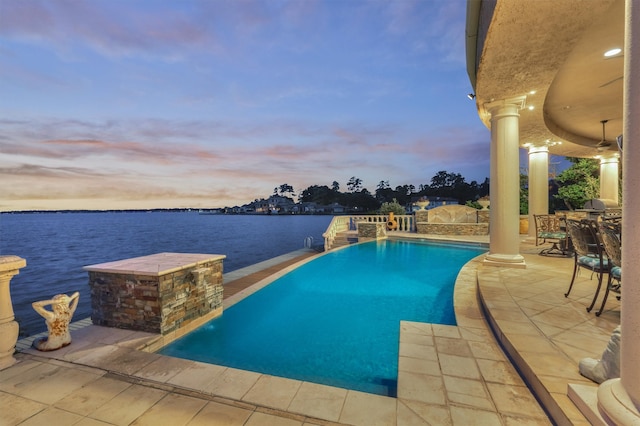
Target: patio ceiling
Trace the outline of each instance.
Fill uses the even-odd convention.
[[[526,96],[526,108],[520,112],[520,146],[528,143],[539,144],[545,141],[563,142],[549,147],[551,153],[564,156],[585,157],[617,152],[616,136],[622,133],[623,95],[623,53],[607,58],[603,54],[614,47],[623,48],[624,34],[624,0],[538,0],[534,1],[488,0],[469,0],[467,24],[468,49],[477,48],[468,58],[471,82],[474,87],[479,115],[486,126],[491,126],[485,104],[497,100]],[[606,120],[606,138],[612,145],[599,151],[596,146],[602,139],[602,120]],[[477,28],[477,46],[473,42],[474,28]]]

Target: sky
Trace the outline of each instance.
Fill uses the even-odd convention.
[[[388,181],[390,186],[427,184],[439,170],[461,174],[468,181],[482,182],[489,174],[490,133],[478,117],[475,103],[466,97],[472,90],[466,71],[464,39],[466,0],[201,0],[0,0],[0,211],[74,209],[212,208],[239,205],[272,195],[274,188],[286,183],[299,192],[311,185],[330,185],[336,180],[344,192],[351,177],[355,175],[372,194],[380,181]]]

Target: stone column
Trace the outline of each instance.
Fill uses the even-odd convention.
[[[634,147],[640,139],[640,63],[640,0],[626,0],[625,21],[623,126],[624,150],[622,155],[624,172],[623,191],[622,266],[625,278],[622,288],[621,309],[621,331],[620,378],[606,381],[598,389],[598,407],[605,420],[615,424],[627,425],[640,424],[640,363],[637,358],[640,353],[640,309],[640,264],[637,260],[640,256],[640,170],[640,147]]]
[[[547,214],[549,209],[548,202],[549,194],[548,185],[549,187],[548,172],[548,147],[546,146],[530,146],[528,159],[529,161],[528,168],[529,172],[528,179],[529,192],[528,197],[528,206],[529,224],[528,237],[535,239],[536,233],[534,215],[539,214]]]
[[[493,102],[485,106],[491,115],[491,129],[490,204],[491,208],[490,221],[490,249],[484,261],[486,265],[516,267],[525,267],[524,257],[519,254],[519,117],[518,109],[523,108],[525,97]]]
[[[17,256],[0,256],[0,370],[4,369],[13,365],[16,361],[13,355],[18,337],[19,333],[19,325],[14,319],[14,314],[10,292],[10,282],[13,276],[17,275],[20,269],[26,266],[26,260]]]
[[[618,182],[619,176],[619,162],[617,154],[612,156],[604,157],[600,159],[600,198],[614,200],[617,204],[619,201],[619,186]]]

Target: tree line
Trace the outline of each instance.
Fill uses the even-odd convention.
[[[456,201],[460,204],[474,205],[478,199],[489,195],[490,187],[489,177],[481,183],[474,181],[468,182],[461,174],[444,171],[439,171],[430,180],[429,184],[411,185],[402,185],[392,188],[388,180],[382,180],[377,185],[374,194],[363,187],[363,181],[353,175],[346,184],[347,191],[341,193],[339,182],[333,181],[331,186],[323,185],[313,185],[301,191],[298,196],[298,202],[313,202],[323,205],[339,204],[349,209],[363,211],[373,211],[379,209],[382,204],[396,201],[403,207],[424,198],[444,198]],[[573,164],[554,179],[549,179],[549,211],[582,208],[585,202],[599,196],[599,165],[596,159],[566,157]],[[528,214],[528,175],[520,174],[520,214]],[[293,187],[287,183],[274,188],[274,194],[296,196]]]
[[[346,191],[342,192],[338,181],[333,181],[331,185],[312,185],[298,193],[298,202],[312,202],[322,205],[330,205],[336,203],[350,209],[364,212],[378,210],[383,203],[396,201],[401,205],[406,206],[422,198],[443,198],[455,200],[460,204],[464,204],[468,201],[474,201],[489,194],[489,179],[487,178],[481,183],[474,181],[468,182],[461,174],[444,171],[439,171],[433,176],[428,184],[412,185],[400,185],[392,188],[388,180],[383,180],[378,183],[374,194],[364,188],[362,179],[352,176],[346,184]],[[291,198],[296,196],[294,188],[286,183],[274,188],[274,195],[279,195]]]

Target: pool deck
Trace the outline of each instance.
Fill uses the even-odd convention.
[[[572,274],[573,259],[538,256],[539,249],[524,241],[520,249],[527,262],[527,269],[512,269],[483,266],[480,258],[470,261],[461,271],[456,282],[455,303],[458,327],[406,322],[401,322],[398,399],[174,358],[137,350],[158,336],[146,333],[92,326],[89,318],[72,324],[72,344],[55,352],[41,353],[28,347],[35,336],[18,342],[18,363],[0,372],[0,424],[5,425],[241,425],[325,425],[332,424],[375,425],[535,425],[558,424],[589,425],[567,396],[568,384],[578,384],[589,390],[597,386],[578,375],[577,362],[584,357],[599,358],[620,318],[619,302],[612,296],[600,318],[584,310],[596,286],[587,273],[579,277],[569,298],[563,297]],[[302,263],[318,255],[314,252],[302,250],[225,275],[225,307]],[[546,413],[529,390],[533,388]],[[486,243],[486,236],[471,240]]]

